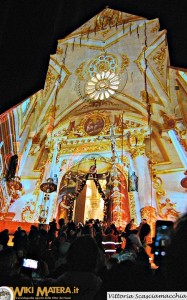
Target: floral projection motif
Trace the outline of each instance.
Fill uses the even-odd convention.
[[[119,76],[114,73],[112,73],[108,71],[108,72],[97,73],[96,76],[91,78],[88,82],[86,86],[86,92],[91,100],[103,100],[107,99],[112,95],[114,95],[119,86],[120,81]]]

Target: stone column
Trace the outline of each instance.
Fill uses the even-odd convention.
[[[136,171],[136,173],[138,177],[138,190],[139,202],[140,208],[144,207],[145,206],[152,206],[152,192],[150,172],[148,166],[148,158],[145,156],[144,156],[141,155],[134,158],[134,163]]]

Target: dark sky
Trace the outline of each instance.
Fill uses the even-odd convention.
[[[187,19],[186,15],[187,9],[187,0],[94,0],[0,0],[0,113],[2,113],[44,87],[45,78],[49,60],[49,55],[56,52],[57,39],[64,37],[83,24],[106,7],[106,6],[129,13],[142,16],[148,19],[160,18],[161,29],[165,29],[169,32],[167,33],[171,65],[176,67],[187,68]]]

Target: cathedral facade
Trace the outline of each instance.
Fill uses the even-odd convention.
[[[20,104],[0,116],[0,222],[49,223],[53,218],[69,220],[73,219],[77,223],[92,218],[114,223],[118,226],[124,227],[132,217],[138,225],[142,217],[147,218],[149,223],[154,223],[156,219],[174,220],[187,209],[187,172],[187,160],[186,156],[187,146],[187,70],[170,67],[166,30],[159,31],[159,19],[151,20],[107,8],[58,43],[56,53],[51,55],[44,88]]]

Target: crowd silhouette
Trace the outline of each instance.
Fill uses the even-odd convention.
[[[79,287],[79,294],[72,296],[72,299],[89,299],[87,300],[106,299],[107,291],[187,291],[186,281],[187,275],[187,213],[176,221],[170,244],[168,245],[165,258],[158,268],[154,267],[150,264],[150,257],[147,253],[146,248],[146,237],[150,232],[150,226],[143,220],[139,227],[134,226],[133,218],[123,231],[119,229],[113,224],[107,225],[100,221],[91,219],[84,224],[80,223],[76,224],[72,221],[65,224],[63,219],[60,219],[57,224],[55,219],[50,222],[47,231],[44,223],[37,226],[32,225],[28,233],[19,226],[13,236],[13,246],[8,246],[9,238],[9,232],[7,228],[0,233],[0,286],[62,286]],[[37,269],[23,267],[22,262],[24,258],[29,258],[37,261],[38,265]]]

